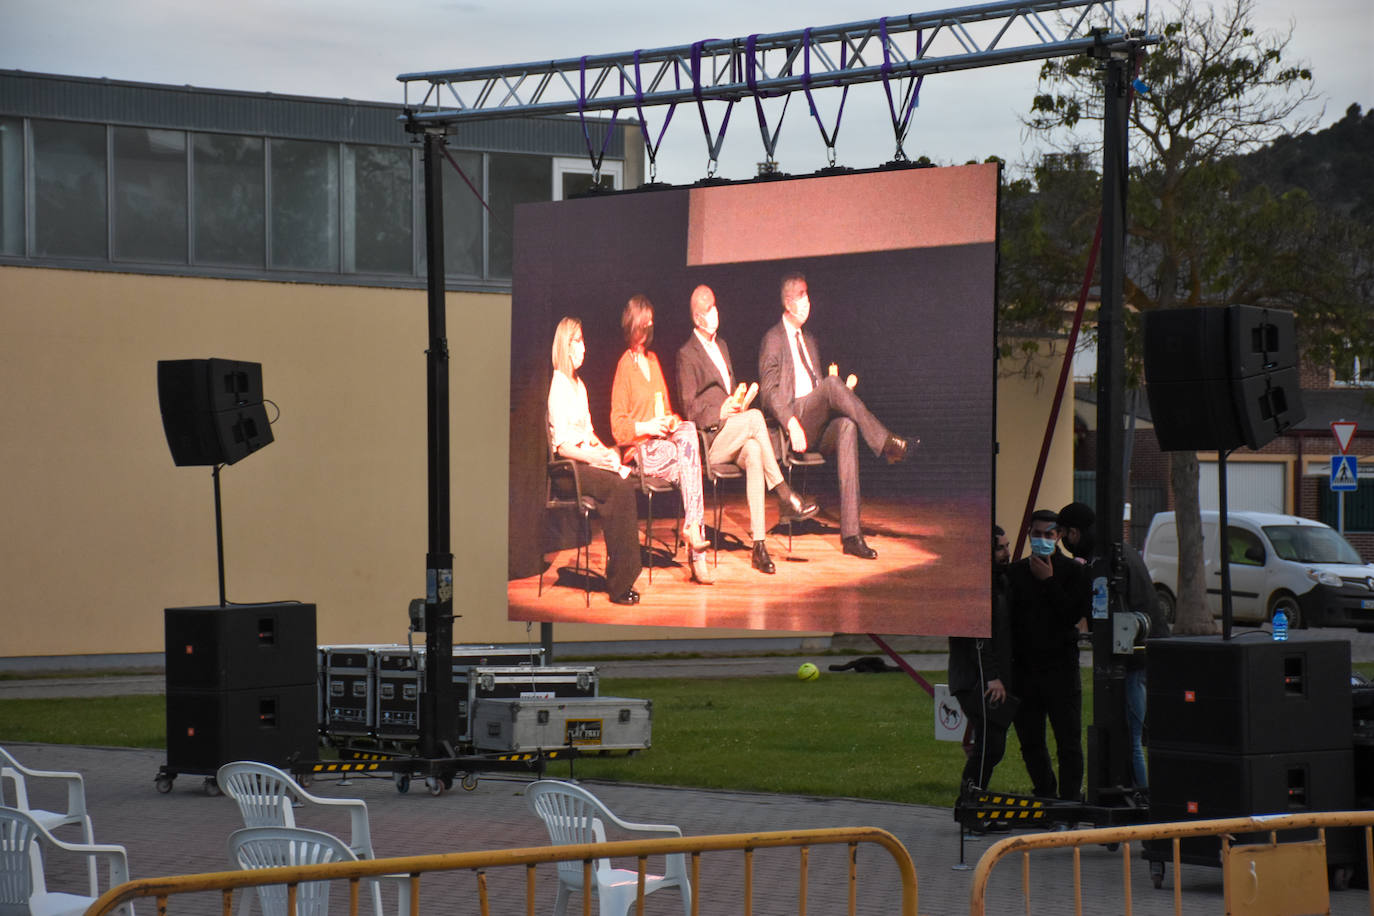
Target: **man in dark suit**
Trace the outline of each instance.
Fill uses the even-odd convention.
[[[718,336],[719,316],[714,294],[709,286],[699,285],[691,295],[691,311],[694,330],[677,354],[679,401],[685,417],[707,432],[710,448],[705,460],[713,464],[738,464],[745,472],[753,549],[752,566],[765,574],[775,573],[775,565],[768,554],[765,541],[764,489],[773,490],[779,502],[780,521],[799,520],[812,516],[819,510],[815,502],[802,500],[790,488],[778,467],[762,413],[757,409],[746,409],[740,400],[731,396],[737,386],[725,341]]]
[[[812,443],[822,453],[836,455],[840,488],[841,538],[844,553],[866,559],[875,559],[878,553],[868,546],[861,532],[857,440],[860,435],[871,450],[892,463],[905,459],[910,446],[907,440],[893,435],[870,411],[839,376],[820,374],[821,359],[815,337],[803,331],[810,309],[807,281],[800,272],[786,275],[781,282],[782,320],[763,335],[759,356],[760,392],[764,405],[787,434],[792,450],[804,453]]]

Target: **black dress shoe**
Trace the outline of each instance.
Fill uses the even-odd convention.
[[[842,545],[843,553],[865,559],[877,559],[878,553],[868,546],[862,534],[842,538]]]
[[[785,496],[779,491],[779,523],[785,523],[801,521],[813,517],[819,510],[819,506],[814,500],[804,499],[794,492],[789,490]]]
[[[889,464],[901,462],[906,459],[910,446],[919,445],[920,440],[916,438],[909,440],[890,434],[886,439],[881,450],[881,456],[886,459]]]
[[[761,540],[753,543],[752,561],[752,567],[761,572],[767,574],[774,574],[776,570],[775,564],[771,559],[767,551],[765,542]]]
[[[629,588],[623,593],[617,596],[610,596],[611,603],[619,605],[635,605],[639,603],[640,599],[640,594],[633,588]]]

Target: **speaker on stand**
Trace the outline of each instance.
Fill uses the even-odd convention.
[[[1222,308],[1167,309],[1145,313],[1144,322],[1144,368],[1152,420],[1161,451],[1217,450],[1217,456],[1223,639],[1230,639],[1232,626],[1230,567],[1226,557],[1227,504],[1227,457],[1242,444],[1257,450],[1306,417],[1299,386],[1295,324],[1292,312],[1235,305]]]

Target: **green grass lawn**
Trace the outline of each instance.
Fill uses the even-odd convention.
[[[934,740],[933,701],[914,681],[900,674],[825,674],[814,682],[802,682],[791,676],[705,679],[602,679],[601,695],[649,698],[653,703],[653,747],[632,756],[579,759],[574,766],[578,777],[654,784],[828,796],[844,796],[933,805],[952,805],[963,763],[960,744]],[[90,699],[0,700],[0,743],[15,741],[165,748],[164,699],[158,695]],[[1009,734],[1006,756],[995,772],[992,788],[1021,794],[1030,790],[1014,733]],[[1085,725],[1091,717],[1092,693],[1090,670],[1083,669]],[[944,681],[944,672],[923,672],[933,684]],[[1354,668],[1369,676],[1374,664],[1358,664]],[[563,775],[563,767],[554,764],[550,775]]]

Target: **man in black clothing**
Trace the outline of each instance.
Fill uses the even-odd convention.
[[[1125,612],[1134,615],[1137,624],[1134,650],[1122,659],[1125,672],[1125,719],[1131,735],[1132,755],[1132,777],[1137,788],[1148,788],[1147,768],[1143,747],[1143,732],[1146,702],[1145,638],[1161,638],[1170,636],[1170,628],[1144,560],[1133,546],[1122,543]],[[1068,552],[1089,564],[1085,573],[1090,584],[1095,577],[1108,575],[1107,560],[1097,549],[1095,541],[1095,512],[1089,505],[1074,501],[1058,512],[1062,544]]]
[[[993,770],[1003,757],[1009,720],[998,715],[998,709],[1010,696],[1007,685],[1011,670],[1011,636],[1007,597],[1007,570],[1010,557],[1008,538],[1001,526],[994,526],[992,555],[991,632],[988,638],[950,637],[948,674],[951,693],[958,701],[968,721],[968,758],[961,777],[961,792],[969,786],[988,787]]]
[[[1011,565],[1008,571],[1014,683],[1021,703],[1014,722],[1024,762],[1036,796],[1080,800],[1085,763],[1082,747],[1082,695],[1078,645],[1079,621],[1087,616],[1090,597],[1082,565],[1058,552],[1058,518],[1056,512],[1041,509],[1033,512],[1029,529],[1032,555]],[[1054,730],[1059,770],[1057,782],[1046,742],[1046,719]]]

